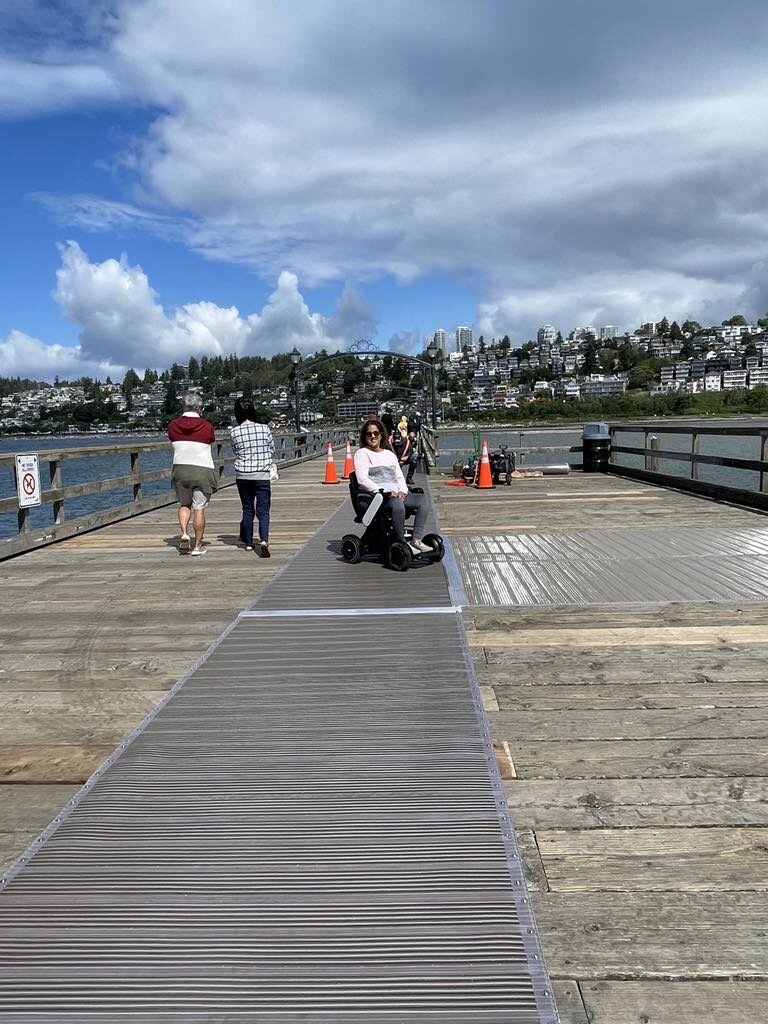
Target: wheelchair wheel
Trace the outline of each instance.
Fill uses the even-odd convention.
[[[362,544],[360,538],[355,535],[346,535],[342,538],[341,547],[342,558],[349,563],[354,564],[360,562],[362,555]]]
[[[387,553],[387,562],[390,568],[402,572],[409,570],[412,558],[410,548],[406,544],[399,541],[394,541],[389,547]]]
[[[429,556],[431,561],[438,562],[442,560],[445,554],[445,550],[444,543],[441,536],[437,534],[431,533],[426,535],[422,538],[423,542],[432,548],[432,554]]]

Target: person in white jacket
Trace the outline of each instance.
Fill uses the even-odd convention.
[[[409,492],[397,458],[389,445],[385,428],[379,419],[373,418],[366,421],[361,429],[359,447],[354,456],[354,464],[357,483],[361,489],[374,493],[381,490],[390,495],[389,506],[393,527],[398,540],[405,542],[404,528],[406,515],[415,514],[413,530],[410,546],[415,555],[431,552],[431,547],[422,541],[427,512],[426,506],[422,501],[423,495]]]

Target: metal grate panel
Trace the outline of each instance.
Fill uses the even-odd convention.
[[[453,539],[453,546],[470,604],[517,606],[689,602],[725,602],[768,599],[768,530],[759,528],[729,529],[669,528],[664,529],[587,531],[559,534],[468,536]]]

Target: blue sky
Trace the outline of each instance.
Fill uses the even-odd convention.
[[[590,0],[294,0],[290,5],[264,0],[0,0],[0,218],[0,373],[41,377],[113,374],[219,352],[261,353],[343,347],[360,337],[412,352],[435,329],[467,324],[489,337],[507,334],[520,345],[544,322],[562,329],[608,323],[627,329],[660,316],[716,322],[737,311],[753,317],[768,310],[768,142],[765,125],[768,6],[761,0],[648,0],[632,5]]]

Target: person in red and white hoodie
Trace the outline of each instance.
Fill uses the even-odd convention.
[[[168,427],[168,436],[173,446],[173,464],[171,480],[179,503],[178,516],[181,533],[178,551],[197,556],[204,554],[203,539],[206,522],[205,510],[212,494],[218,488],[211,448],[215,438],[213,424],[201,417],[202,399],[197,393],[189,392],[183,398],[184,410],[183,415],[171,421]],[[191,519],[194,536],[194,545],[190,551],[189,529]]]

